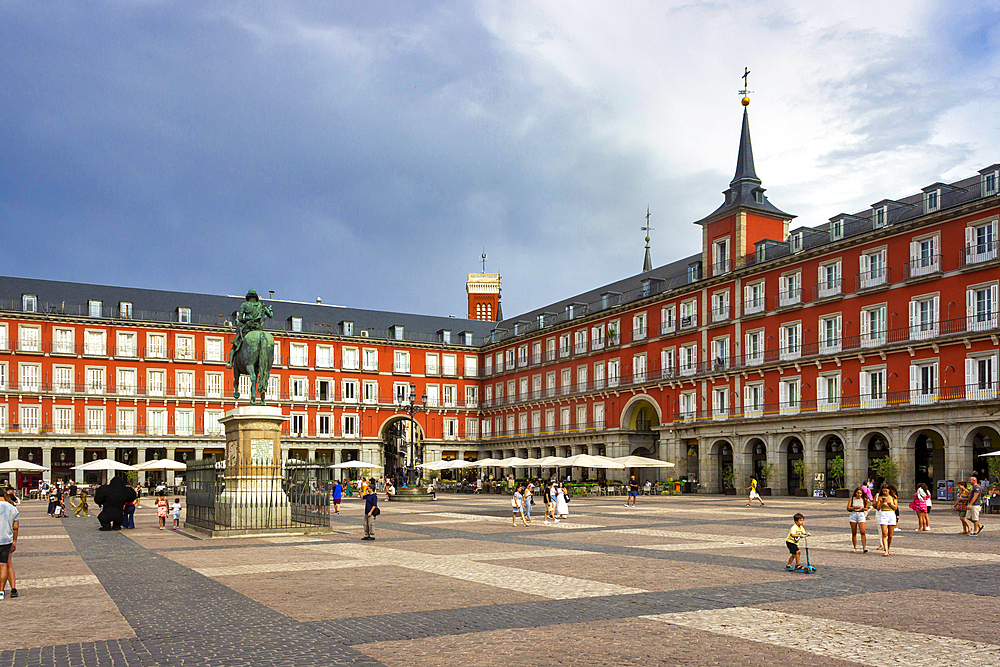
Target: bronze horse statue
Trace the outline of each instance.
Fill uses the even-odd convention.
[[[249,375],[251,381],[250,404],[255,406],[259,394],[261,406],[264,404],[264,399],[267,389],[274,356],[274,338],[270,333],[259,330],[252,330],[247,333],[233,359],[234,385],[234,399],[240,399],[239,383],[241,375]]]

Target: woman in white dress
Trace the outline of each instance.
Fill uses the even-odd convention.
[[[560,484],[557,492],[555,514],[557,518],[567,518],[569,514],[567,498],[567,491],[564,485]]]

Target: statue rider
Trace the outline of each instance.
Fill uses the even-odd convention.
[[[244,301],[236,312],[235,316],[236,334],[232,342],[229,362],[226,366],[232,368],[235,356],[249,332],[254,330],[263,331],[263,321],[267,318],[273,317],[273,311],[271,307],[260,303],[258,295],[254,289],[249,289]]]

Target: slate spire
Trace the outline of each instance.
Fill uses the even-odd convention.
[[[741,136],[740,140],[737,164],[735,175],[730,185],[733,186],[742,181],[751,181],[757,184],[761,183],[755,172],[752,147],[749,128],[748,112],[746,107],[744,107]]]

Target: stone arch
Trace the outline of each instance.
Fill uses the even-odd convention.
[[[378,436],[380,440],[385,437],[390,426],[399,421],[409,422],[410,420],[409,415],[392,415],[384,420],[380,426]],[[424,439],[425,435],[425,431],[417,419],[412,420],[416,425],[416,430],[414,434],[415,439]]]
[[[648,424],[648,429],[645,428],[641,430],[649,430],[662,423],[662,411],[656,400],[648,394],[637,394],[629,399],[622,408],[620,423],[623,430],[636,431],[642,423]],[[644,414],[645,420],[641,419]]]
[[[710,442],[708,447],[707,456],[710,474],[707,479],[715,480],[716,484],[709,484],[710,492],[723,493],[728,486],[723,478],[727,468],[731,468],[736,472],[734,455],[736,451],[733,442],[726,438],[718,438]],[[702,472],[704,481],[706,476]],[[734,481],[733,488],[736,485]]]
[[[965,437],[971,459],[971,469],[955,471],[955,477],[965,478],[969,475],[974,475],[980,480],[989,478],[989,465],[990,457],[981,457],[982,454],[1000,449],[1000,432],[995,424],[981,423],[968,430]]]
[[[776,480],[769,482],[773,493],[776,489],[779,493],[794,495],[800,487],[800,477],[796,472],[796,462],[800,461],[805,462],[807,446],[801,435],[792,433],[785,436],[778,442],[776,450],[777,457],[776,466]]]
[[[993,431],[990,435],[991,439],[991,450],[1000,448],[1000,428],[996,423],[982,422],[967,427],[960,441],[969,446],[973,446],[976,435],[982,431]]]
[[[927,484],[928,490],[935,489],[935,479],[947,478],[946,455],[948,444],[948,438],[945,432],[934,426],[927,425],[913,428],[905,437],[904,441],[907,449],[913,453],[912,473],[914,486],[921,483]]]

